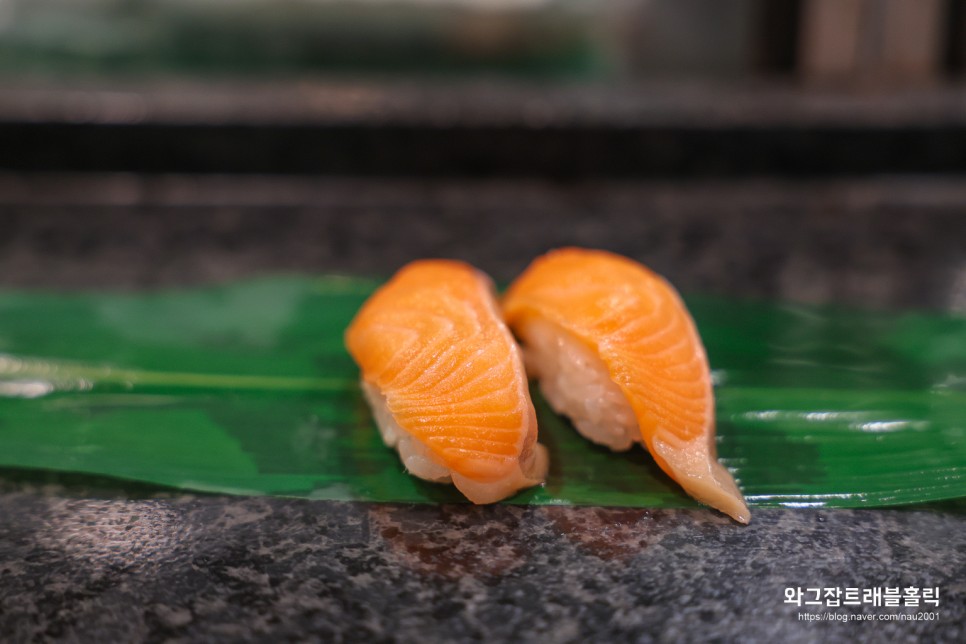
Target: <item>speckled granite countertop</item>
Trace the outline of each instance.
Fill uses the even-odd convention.
[[[640,641],[937,641],[960,642],[966,635],[966,508],[959,502],[890,510],[757,510],[746,528],[709,511],[542,507],[411,506],[175,495],[168,492],[76,477],[7,472],[0,477],[0,640],[7,641]],[[473,261],[499,279],[508,279],[538,252],[567,242],[606,247],[640,257],[673,279],[682,290],[894,307],[966,310],[966,189],[960,181],[918,178],[814,183],[751,182],[563,184],[532,182],[361,181],[269,178],[1,175],[0,180],[0,282],[3,286],[140,288],[221,280],[280,270],[387,273],[414,256],[449,255]],[[882,587],[940,587],[939,619],[931,621],[809,622],[798,615],[820,609],[784,604],[785,587]],[[912,613],[913,608],[835,608],[840,613]]]
[[[132,500],[124,498],[70,498],[62,492],[18,490],[0,497],[2,512],[19,518],[0,527],[1,625],[5,639],[27,640],[51,637],[87,641],[178,640],[345,641],[855,641],[962,641],[966,533],[962,509],[838,511],[756,510],[753,524],[745,528],[710,512],[556,507],[416,506],[211,497]],[[939,621],[868,623],[800,622],[797,613],[816,610],[783,604],[785,586],[864,587],[929,583],[942,589]]]

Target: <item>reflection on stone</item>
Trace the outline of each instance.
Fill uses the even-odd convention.
[[[662,536],[667,524],[668,512],[661,510],[615,508],[581,508],[557,506],[544,508],[548,517],[560,534],[584,552],[606,561],[624,561],[639,554]],[[706,513],[704,518],[711,519],[711,513]]]
[[[405,568],[423,574],[455,580],[465,577],[497,577],[507,574],[526,562],[530,553],[529,532],[522,529],[521,522],[534,513],[521,507],[453,505],[431,506],[380,505],[370,506],[369,517],[372,533],[380,536],[388,546],[393,557]]]

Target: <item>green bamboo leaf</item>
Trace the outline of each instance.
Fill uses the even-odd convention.
[[[0,468],[87,473],[192,490],[347,500],[413,502],[463,502],[451,487],[429,484],[406,475],[395,453],[382,444],[357,385],[357,370],[343,348],[342,331],[376,283],[354,277],[260,279],[226,286],[137,294],[7,292],[0,294]],[[708,350],[716,382],[719,456],[739,482],[751,505],[857,507],[926,502],[966,496],[966,319],[917,313],[889,314],[695,297],[687,298]],[[585,441],[534,392],[542,441],[551,453],[551,469],[545,486],[518,493],[511,503],[685,507],[694,505],[641,448],[617,455]]]

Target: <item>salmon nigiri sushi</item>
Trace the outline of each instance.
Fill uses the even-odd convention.
[[[549,462],[545,448],[537,443],[537,426],[520,349],[502,320],[492,284],[487,276],[463,263],[444,260],[425,260],[408,264],[367,300],[344,334],[347,348],[361,370],[362,388],[386,444],[397,449],[406,468],[414,476],[431,481],[454,484],[473,503],[492,503],[507,497],[521,489],[543,483]]]
[[[695,326],[678,293],[662,278],[636,262],[608,252],[567,248],[540,257],[512,284],[503,301],[505,319],[524,345],[526,363],[549,403],[557,412],[570,417],[577,431],[590,440],[619,451],[628,450],[634,442],[643,442],[659,466],[692,496],[746,524],[751,515],[732,476],[716,459],[714,401],[708,360]]]

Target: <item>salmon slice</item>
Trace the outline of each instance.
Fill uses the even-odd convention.
[[[511,286],[502,303],[506,321],[523,343],[529,372],[536,377],[547,400],[556,411],[570,417],[579,432],[590,439],[619,451],[630,448],[633,442],[643,442],[659,466],[696,499],[721,511],[746,524],[751,515],[731,474],[716,460],[713,388],[706,353],[692,319],[676,291],[664,279],[632,260],[607,252],[566,247],[538,258]]]
[[[443,260],[423,260],[407,265],[368,299],[345,332],[347,350],[360,367],[363,388],[386,444],[397,448],[407,469],[418,477],[438,482],[451,482],[473,503],[494,503],[524,488],[541,483],[546,475],[548,460],[546,450],[537,443],[537,427],[520,350],[501,317],[491,280],[465,263]]]

